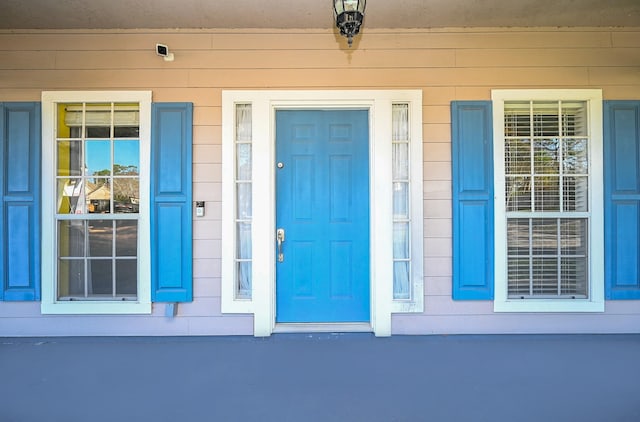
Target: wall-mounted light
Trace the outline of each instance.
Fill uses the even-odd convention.
[[[174,59],[174,54],[169,52],[169,49],[167,45],[161,44],[156,44],[156,54],[164,58],[165,61],[173,61]]]
[[[340,34],[347,37],[349,47],[351,47],[353,41],[353,37],[358,34],[363,21],[366,4],[366,0],[333,0],[334,6],[334,13],[337,27],[340,31]]]

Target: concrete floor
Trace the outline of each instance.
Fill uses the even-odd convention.
[[[484,336],[399,336],[378,339],[368,334],[279,335],[268,338],[235,337],[85,338],[0,338],[0,422],[203,421],[373,421],[573,422],[640,422],[640,335]]]

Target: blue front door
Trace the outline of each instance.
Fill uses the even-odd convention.
[[[276,115],[276,223],[283,237],[276,253],[276,321],[283,323],[306,322],[365,322],[370,320],[369,245],[369,201],[368,110],[277,110]]]

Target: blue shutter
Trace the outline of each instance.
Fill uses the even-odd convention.
[[[455,101],[451,103],[452,123],[452,173],[453,253],[453,300],[492,300],[494,291],[494,227],[492,105],[490,101]]]
[[[605,258],[606,299],[640,299],[640,101],[605,101],[604,106],[604,180]]]
[[[0,300],[11,301],[31,301],[40,299],[40,155],[41,141],[40,119],[41,109],[39,103],[0,103],[0,185],[2,189],[2,206],[0,212],[0,230],[2,238],[0,244],[0,274],[2,281],[0,292]]]
[[[151,184],[151,260],[152,302],[184,302],[192,300],[192,191],[192,123],[193,107],[191,103],[153,103],[152,107]]]

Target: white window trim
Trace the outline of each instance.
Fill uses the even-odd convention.
[[[151,314],[150,257],[150,171],[151,91],[42,91],[42,155],[48,159],[42,159],[42,263],[41,268],[42,292],[41,313],[46,314]],[[138,225],[138,301],[58,301],[56,293],[56,255],[55,216],[56,212],[55,183],[56,168],[55,159],[56,104],[68,102],[136,102],[140,104],[140,203]]]
[[[397,312],[423,312],[423,256],[422,119],[422,90],[284,91],[251,91],[229,90],[222,93],[222,173],[223,177],[222,188],[223,207],[222,220],[222,312],[254,314],[254,336],[269,336],[275,327],[275,109],[304,109],[367,108],[370,113],[370,197],[371,327],[377,337],[391,335],[391,314]],[[411,167],[412,223],[412,298],[408,300],[393,300],[393,275],[392,156],[392,103],[409,103],[411,144]],[[235,104],[252,103],[252,203],[261,210],[253,213],[252,230],[252,299],[239,299],[235,298],[235,192],[234,175],[235,153]]]
[[[555,89],[543,90],[533,89],[529,90],[492,90],[493,112],[494,156],[495,246],[495,289],[494,312],[604,312],[604,231],[603,208],[603,162],[602,91],[598,89]],[[505,198],[504,187],[505,180],[504,151],[504,101],[547,100],[553,101],[564,100],[583,100],[588,102],[589,130],[589,155],[590,171],[589,208],[591,212],[589,232],[589,290],[587,299],[509,299],[507,293],[507,274],[506,215],[504,207]]]

